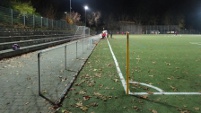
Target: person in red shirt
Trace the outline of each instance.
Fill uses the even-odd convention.
[[[106,33],[104,31],[102,34],[102,38],[103,40],[106,36]]]

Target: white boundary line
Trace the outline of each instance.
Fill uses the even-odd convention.
[[[121,71],[119,67],[119,65],[115,56],[111,47],[110,43],[106,37],[108,44],[109,48],[111,53],[116,66],[117,72],[119,76],[125,91],[126,91],[126,82]],[[129,90],[129,92],[130,92],[130,91]]]
[[[132,95],[201,95],[201,92],[165,92],[161,89],[152,85],[151,85],[144,83],[132,81],[131,83],[131,81],[128,83],[138,84],[152,88],[158,91],[159,92],[150,92],[152,93],[144,92],[136,92],[134,93],[129,91],[129,94]],[[117,71],[123,86],[126,93],[126,82],[121,71],[119,67],[119,65],[112,49],[110,43],[108,39],[106,37],[108,45],[114,61],[116,66]]]
[[[201,45],[201,42],[188,42],[191,44],[197,45]]]

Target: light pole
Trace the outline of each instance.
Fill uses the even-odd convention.
[[[72,10],[71,5],[71,0],[70,1],[70,18],[71,16],[71,8]]]
[[[86,10],[90,9],[87,7],[89,6],[84,6],[85,12],[85,27],[86,25]]]
[[[43,21],[42,23],[43,20],[43,17],[41,17],[41,29],[43,25]]]
[[[67,12],[63,12],[65,13],[65,17],[67,20]]]

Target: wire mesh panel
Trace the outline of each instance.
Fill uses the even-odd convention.
[[[71,43],[65,47],[67,48],[66,51],[66,68],[67,70],[76,72],[77,70],[78,69],[73,69],[73,67],[72,66],[77,59],[77,47],[78,49],[77,45],[77,41],[72,43]]]
[[[55,47],[51,48],[41,51],[38,55],[38,65],[39,91],[39,95],[40,95],[46,99],[47,99],[53,103],[59,103],[64,96],[70,86],[75,79],[75,77],[81,69],[85,62],[87,58],[88,58],[96,44],[92,42],[98,42],[100,38],[99,36],[95,36],[93,37],[92,37],[81,39],[77,41],[72,42]]]
[[[77,25],[70,25],[64,20],[56,20],[50,19],[43,17],[31,14],[24,14],[18,11],[12,9],[1,7],[0,8],[0,25],[7,26],[12,26],[20,28],[24,27],[33,28],[40,28],[57,29],[67,29],[75,26]]]
[[[12,14],[11,16],[11,10],[8,9],[3,7],[0,7],[0,24],[8,24],[6,25],[11,24],[12,20],[11,19]]]
[[[50,99],[53,101],[58,101],[58,99],[60,99],[62,93],[68,83],[68,78],[69,80],[71,76],[69,75],[65,69],[65,61],[64,50],[66,50],[62,47],[49,51],[46,52],[41,54],[40,59],[40,68],[41,74],[40,78],[41,86],[41,94]]]

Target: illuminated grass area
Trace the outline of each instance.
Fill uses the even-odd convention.
[[[166,91],[173,92],[177,91],[182,92],[197,92],[201,91],[201,60],[201,36],[189,35],[176,35],[178,36],[170,35],[130,35],[130,69],[131,79],[136,81],[145,83],[153,85],[158,87]],[[125,60],[126,62],[125,55],[126,39],[121,36],[117,36],[116,39],[118,40],[110,41],[112,46],[113,50],[121,68],[122,72],[125,73]],[[140,88],[136,88],[137,92]]]
[[[67,95],[63,105],[58,112],[67,112],[78,113],[82,112],[93,113],[133,113],[133,112],[148,113],[196,113],[201,112],[201,96],[196,95],[192,96],[182,95],[183,96],[173,95],[147,95],[138,97],[134,96],[126,95],[116,70],[115,65],[108,47],[106,40],[101,40],[89,59],[86,63],[83,69]],[[200,92],[201,90],[201,36],[189,35],[181,35],[176,36],[172,35],[130,35],[130,67],[131,79],[135,81],[151,84],[168,92]],[[116,56],[121,69],[125,78],[126,46],[126,35],[114,35],[113,39],[109,39],[115,55]],[[153,90],[149,88],[136,85],[131,86],[131,91],[139,92],[141,91],[148,92],[152,92]]]

